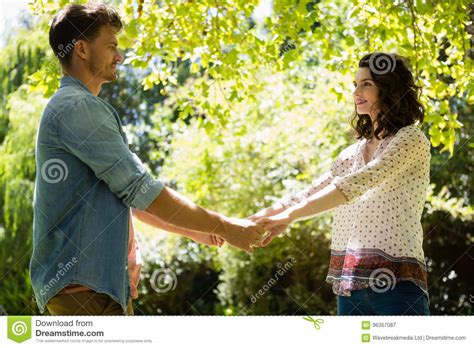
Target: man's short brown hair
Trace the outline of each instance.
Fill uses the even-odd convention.
[[[70,4],[61,10],[53,20],[49,32],[49,43],[62,66],[69,67],[75,42],[79,40],[93,41],[98,35],[100,28],[105,25],[109,25],[115,28],[117,32],[121,30],[123,26],[122,22],[118,14],[113,8],[101,3],[89,3],[84,5]]]

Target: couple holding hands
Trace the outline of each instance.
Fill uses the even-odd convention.
[[[353,95],[355,109],[351,122],[358,140],[340,153],[329,170],[317,178],[303,191],[288,196],[247,219],[230,218],[196,205],[151,176],[137,156],[131,152],[118,113],[108,102],[98,97],[102,84],[115,81],[117,77],[117,65],[124,59],[117,48],[117,34],[123,26],[116,11],[105,4],[92,3],[84,5],[69,4],[51,22],[49,42],[62,67],[60,87],[48,103],[41,118],[36,141],[36,180],[34,204],[33,249],[30,265],[31,280],[40,312],[47,310],[54,315],[134,314],[130,299],[136,298],[141,263],[134,233],[132,214],[146,223],[164,230],[186,236],[204,244],[221,246],[225,242],[244,251],[267,245],[296,220],[305,219],[334,208],[334,216],[329,269],[326,281],[332,284],[340,315],[383,314],[429,314],[426,269],[422,247],[423,232],[420,221],[429,179],[430,143],[417,125],[423,122],[424,109],[419,100],[419,87],[415,85],[407,60],[396,54],[371,53],[361,59],[355,72]]]

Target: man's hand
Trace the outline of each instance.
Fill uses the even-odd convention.
[[[234,247],[244,250],[248,252],[252,251],[252,245],[259,246],[261,237],[264,232],[263,228],[250,221],[241,219],[232,219],[199,206],[182,196],[172,189],[165,187],[151,205],[145,210],[167,224],[187,230],[192,230],[198,232],[217,235],[221,237]]]
[[[216,246],[221,247],[225,242],[225,241],[222,237],[212,234],[208,234],[195,232],[191,235],[190,236],[191,239],[200,244],[202,244],[210,246]]]
[[[251,252],[253,247],[259,246],[261,241],[262,236],[265,232],[262,226],[258,225],[251,221],[242,219],[232,218],[226,218],[224,224],[224,229],[219,235],[224,238],[226,242],[235,247],[248,252]]]

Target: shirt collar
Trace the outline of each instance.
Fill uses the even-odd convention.
[[[92,94],[85,84],[83,82],[76,78],[72,76],[63,76],[60,80],[60,87],[73,86],[84,90],[90,94]]]

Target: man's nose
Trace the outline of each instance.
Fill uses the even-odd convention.
[[[118,52],[115,58],[115,59],[117,62],[119,64],[123,62],[123,55],[119,52]]]

